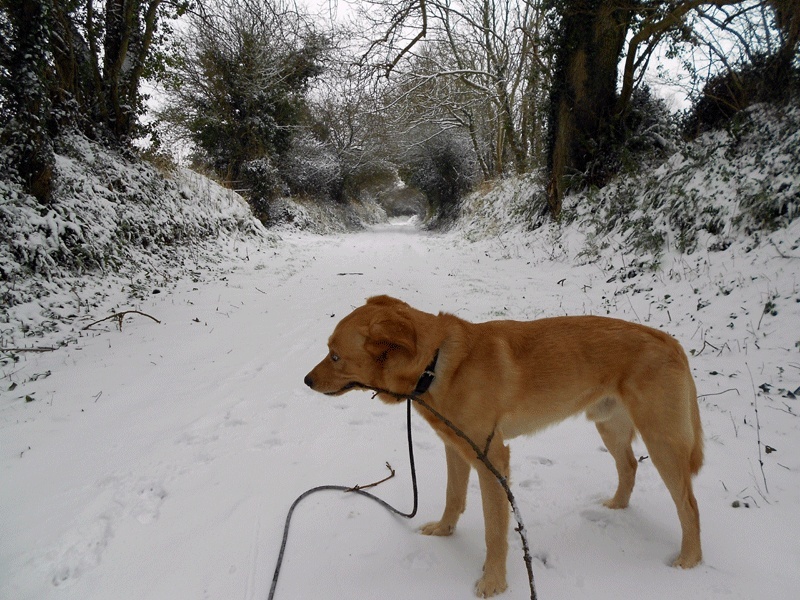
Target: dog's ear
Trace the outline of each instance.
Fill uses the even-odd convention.
[[[365,343],[365,349],[377,360],[383,362],[391,351],[403,351],[412,356],[416,353],[416,332],[410,320],[397,316],[387,318],[385,317],[377,319],[370,324],[368,337]]]

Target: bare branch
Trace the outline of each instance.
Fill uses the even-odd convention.
[[[118,327],[121,332],[122,328],[122,322],[125,315],[130,314],[137,314],[148,318],[160,324],[161,321],[150,315],[137,310],[127,310],[117,313],[115,313],[106,317],[95,321],[82,328],[82,330],[86,330],[97,324],[108,320],[115,319],[117,320]]]
[[[357,484],[351,488],[345,490],[348,492],[352,492],[366,489],[378,486],[382,483],[391,479],[395,476],[395,470],[391,467],[390,463],[386,462],[385,464],[390,473],[388,476],[378,481],[365,485],[361,485]]]

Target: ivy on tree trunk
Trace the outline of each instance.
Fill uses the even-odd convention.
[[[556,55],[550,99],[551,116],[548,152],[550,179],[548,187],[548,204],[553,217],[559,216],[567,176],[585,172],[603,144],[613,133],[612,125],[617,105],[616,87],[619,61],[630,26],[633,12],[630,4],[621,0],[560,0],[554,5],[562,20],[555,39]],[[600,183],[605,174],[601,171],[588,174],[591,183]]]

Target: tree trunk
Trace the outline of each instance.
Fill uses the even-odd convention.
[[[58,122],[57,129],[75,127],[77,122],[83,131],[90,136],[94,133],[91,123],[97,118],[97,108],[101,93],[100,73],[97,68],[95,19],[91,0],[87,5],[85,37],[78,27],[75,14],[69,12],[68,6],[61,2],[54,6],[50,46],[53,55],[54,81],[51,87],[51,96]]]
[[[125,140],[133,136],[140,101],[139,86],[146,60],[152,44],[160,6],[164,0],[106,0],[103,82],[105,117],[111,133],[119,140]]]
[[[779,74],[781,78],[788,78],[791,72],[792,64],[795,59],[800,48],[800,0],[771,0],[770,3],[775,13],[776,24],[784,36],[783,43],[777,55]]]
[[[550,179],[548,186],[548,206],[552,217],[559,217],[564,192],[567,186],[567,176],[587,171],[604,141],[612,134],[616,99],[616,89],[619,59],[631,22],[631,5],[620,0],[569,0],[559,6],[562,20],[557,48],[550,103],[551,117],[548,156]],[[603,172],[589,174],[589,183],[602,183]]]
[[[28,192],[44,204],[51,200],[54,165],[55,160],[48,126],[50,117],[50,104],[48,92],[48,57],[47,48],[53,9],[50,0],[13,0],[5,5],[12,29],[11,51],[8,78],[8,93],[14,118],[4,127],[0,141],[10,149],[11,166]]]

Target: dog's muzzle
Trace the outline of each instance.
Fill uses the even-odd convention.
[[[364,385],[357,382],[350,382],[337,391],[331,392],[326,393],[326,395],[333,396],[339,395],[344,393],[350,390],[360,388],[365,388]]]
[[[342,394],[352,389],[359,388],[363,388],[366,386],[354,381],[347,384],[338,390],[331,392],[324,392],[325,395],[333,396]],[[304,381],[305,384],[312,389],[315,389],[314,384],[315,384],[314,380],[311,376],[311,374],[305,376]]]

